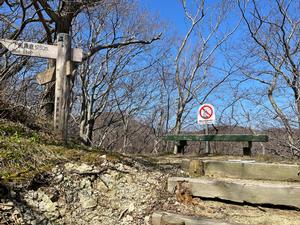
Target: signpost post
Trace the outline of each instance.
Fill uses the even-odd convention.
[[[37,79],[40,84],[45,84],[54,80],[54,69],[55,71],[55,89],[54,122],[54,128],[56,132],[61,138],[65,142],[67,142],[67,127],[68,121],[70,100],[71,82],[71,77],[73,65],[73,62],[82,62],[83,54],[82,49],[71,48],[71,39],[69,34],[60,33],[57,37],[57,45],[48,45],[36,43],[4,39],[0,39],[0,43],[5,47],[13,54],[27,56],[31,56],[44,58],[51,59],[56,59],[56,68],[50,68],[46,71],[42,73],[38,74]]]
[[[203,125],[205,125],[205,134],[208,135],[208,126],[209,124],[213,124],[215,121],[215,111],[213,105],[209,104],[204,104],[199,107],[197,118],[198,124]],[[210,145],[208,141],[206,141],[205,144],[205,151],[208,155],[209,154],[211,153],[210,149]]]
[[[71,72],[67,65],[70,64],[71,56],[71,43],[70,36],[67,34],[60,33],[62,34],[58,34],[57,41],[58,52],[56,62],[56,73],[55,94],[54,117],[54,125],[55,129],[65,142],[67,141],[67,124],[69,112],[70,98],[70,78]]]

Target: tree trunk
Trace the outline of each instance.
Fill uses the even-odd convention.
[[[128,127],[129,119],[126,119],[125,117],[125,122],[123,126],[124,137],[123,140],[123,146],[122,148],[124,152],[125,152],[128,145]]]
[[[95,122],[96,121],[92,119],[90,120],[82,120],[80,124],[80,137],[82,141],[83,144],[87,146],[91,146],[92,145],[93,137],[93,131]]]
[[[295,140],[294,142],[293,131],[290,125],[288,120],[281,110],[278,106],[273,97],[273,87],[270,87],[268,91],[268,97],[271,104],[276,113],[281,120],[287,132],[289,145],[292,146],[290,145],[294,146]],[[295,154],[295,149],[292,147],[290,147],[292,155],[294,156]]]
[[[94,119],[90,119],[88,122],[86,130],[87,143],[86,144],[87,146],[91,146],[92,145],[93,137],[93,132],[95,121]]]
[[[93,106],[93,101],[92,94],[89,98],[89,101],[85,102],[82,107],[84,108],[83,114],[81,118],[80,129],[80,136],[82,140],[82,141],[85,145],[90,146],[92,145],[93,131],[95,123],[95,118],[93,112],[92,114]]]
[[[174,130],[174,134],[179,134],[181,130],[182,126],[182,119],[183,111],[183,107],[179,107],[178,112],[176,116],[176,122]],[[179,153],[181,154],[183,150],[176,144],[174,146],[174,150],[173,152],[175,155]]]
[[[300,130],[300,98],[299,89],[300,87],[298,88],[299,87],[295,88],[297,90],[294,90],[294,94],[295,100],[296,109],[298,126],[298,130]]]

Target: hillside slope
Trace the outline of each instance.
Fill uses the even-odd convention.
[[[44,132],[32,130],[20,124],[4,121],[0,122],[0,165],[1,169],[0,194],[0,224],[18,225],[33,224],[44,225],[65,224],[94,224],[102,225],[120,224],[124,225],[139,224],[150,225],[152,212],[163,211],[214,218],[233,223],[268,225],[298,225],[300,220],[300,212],[293,209],[272,208],[252,205],[234,204],[207,199],[194,198],[189,202],[181,202],[173,195],[166,191],[168,176],[184,176],[181,166],[178,162],[180,158],[124,155],[108,153],[94,149],[89,149],[76,145],[64,146],[57,142],[51,135]]]

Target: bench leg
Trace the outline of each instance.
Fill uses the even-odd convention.
[[[251,156],[252,154],[251,150],[252,146],[252,142],[250,140],[248,143],[248,147],[243,147],[243,156]]]
[[[177,154],[184,154],[184,149],[187,144],[187,141],[183,140],[182,141],[178,141],[176,144],[177,148]]]

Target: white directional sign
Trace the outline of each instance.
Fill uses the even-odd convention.
[[[4,39],[0,39],[0,43],[6,47],[11,53],[18,55],[32,56],[51,59],[56,59],[58,54],[58,47],[54,45],[50,45],[34,43],[30,42],[19,41]],[[74,48],[75,49],[71,49],[71,60],[75,62],[82,62],[82,60],[83,54],[82,49]]]
[[[215,121],[215,111],[213,105],[209,104],[204,104],[199,107],[197,118],[198,122],[198,124],[213,124]]]

